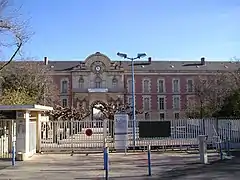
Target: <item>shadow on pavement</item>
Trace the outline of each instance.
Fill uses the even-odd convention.
[[[236,157],[230,160],[217,161],[208,165],[196,164],[197,163],[193,164],[192,163],[183,165],[182,167],[178,167],[173,169],[169,171],[166,171],[160,174],[156,180],[160,178],[163,179],[172,179],[170,180],[177,179],[186,179],[186,177],[195,177],[199,179],[211,179],[215,178],[226,177],[226,178],[235,175],[237,180],[238,178],[239,180],[238,175],[240,175],[240,167],[239,165],[240,161],[240,157]]]

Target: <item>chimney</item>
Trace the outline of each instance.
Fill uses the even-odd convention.
[[[201,59],[201,65],[205,65],[205,58],[203,56]]]
[[[148,60],[149,63],[151,63],[151,57],[149,57]]]
[[[44,57],[44,65],[48,65],[48,57]]]

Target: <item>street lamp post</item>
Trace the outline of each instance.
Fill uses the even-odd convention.
[[[132,118],[133,122],[133,146],[135,149],[136,143],[136,114],[135,97],[135,86],[134,69],[134,60],[142,58],[146,56],[146,54],[144,53],[138,53],[136,57],[128,57],[127,54],[122,53],[118,52],[117,55],[122,58],[131,60],[131,66],[132,82],[132,112],[133,120]],[[139,65],[143,65],[146,63],[141,63],[143,64],[136,64]]]

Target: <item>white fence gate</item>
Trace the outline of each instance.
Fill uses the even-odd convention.
[[[94,121],[86,121],[75,120],[71,121],[50,121],[41,123],[41,151],[46,152],[80,151],[78,152],[87,151],[102,151],[104,139],[107,138],[108,145],[110,148],[114,148],[114,138],[113,125],[112,121],[107,120],[103,121],[102,120]],[[171,120],[171,137],[165,138],[153,138],[149,139],[145,138],[139,138],[139,133],[138,122],[142,120],[137,120],[136,125],[136,137],[135,141],[136,146],[135,149],[144,149],[149,143],[153,147],[160,149],[175,148],[198,148],[198,136],[206,134],[208,137],[208,143],[209,147],[215,147],[218,140],[222,140],[229,139],[232,148],[240,148],[240,120],[235,120],[199,119],[180,119],[178,120]],[[128,148],[133,149],[133,134],[132,121],[129,121],[129,128],[128,132],[129,141]],[[90,137],[86,135],[86,129],[91,129],[93,133]]]
[[[12,157],[12,142],[13,138],[17,138],[13,136],[16,136],[16,124],[15,120],[9,119],[0,119],[0,159],[7,159]]]
[[[102,151],[103,146],[104,138],[111,139],[109,136],[109,130],[110,124],[108,120],[102,121],[86,121],[74,120],[72,121],[55,121],[41,122],[41,151],[45,152],[49,152],[54,151],[54,152],[61,151]],[[87,137],[86,133],[86,129],[91,129],[92,135]]]

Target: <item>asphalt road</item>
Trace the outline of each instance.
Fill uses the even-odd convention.
[[[207,179],[211,180],[225,178],[230,180],[240,178],[236,175],[240,175],[240,169],[239,164],[237,167],[233,166],[228,167],[224,164],[225,162],[206,165],[199,164],[199,155],[177,154],[170,154],[152,153],[152,177],[148,177],[147,160],[147,153],[136,153],[134,154],[110,154],[110,160],[109,165],[110,169],[109,174],[110,179],[122,180],[131,179],[136,179],[140,180],[149,179],[173,179],[171,180],[180,179],[184,180],[189,179],[195,179],[199,180],[202,179],[206,180]],[[17,162],[17,167],[9,167],[0,170],[0,180],[33,180],[71,180],[84,179],[89,180],[104,179],[103,160],[103,154],[77,155],[71,156],[68,154],[44,154],[42,155],[36,155],[30,160],[23,162]],[[214,153],[209,158],[211,163],[219,158]],[[236,176],[232,176],[234,172]]]

